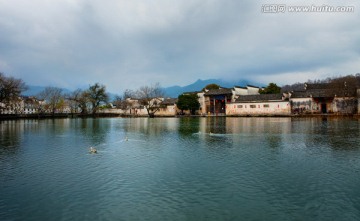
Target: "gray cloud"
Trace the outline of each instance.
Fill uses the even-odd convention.
[[[141,85],[158,82],[164,86],[188,84],[199,78],[253,79],[263,83],[276,81],[282,84],[337,74],[351,74],[359,72],[360,51],[359,2],[350,2],[356,8],[354,13],[261,13],[261,6],[269,1],[194,0],[176,1],[163,0],[151,1],[115,1],[55,0],[50,2],[17,0],[9,1],[0,0],[0,70],[8,74],[23,78],[27,83],[37,85],[55,85],[73,89],[97,82],[105,84],[110,91],[119,93],[127,88],[136,88]],[[338,6],[339,2],[318,0],[310,3],[318,5],[327,4]],[[295,1],[286,2],[293,5],[309,5],[309,2]]]

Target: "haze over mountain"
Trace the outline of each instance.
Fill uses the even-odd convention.
[[[176,86],[164,87],[163,89],[165,93],[165,96],[168,97],[176,98],[181,94],[185,92],[198,91],[202,90],[206,85],[211,84],[217,84],[221,86],[222,87],[226,87],[228,88],[236,86],[245,86],[249,84],[252,85],[262,87],[260,86],[265,86],[265,85],[255,82],[247,80],[229,81],[218,79],[208,79],[204,80],[198,79],[198,80],[191,84],[183,86]],[[47,87],[42,86],[38,86],[28,85],[28,89],[24,92],[23,91],[23,95],[28,96],[35,96],[37,95]],[[110,101],[114,99],[116,95],[115,93],[109,93],[110,97]],[[64,93],[70,93],[72,90],[66,88],[62,88]],[[121,96],[122,91],[118,92]],[[85,90],[87,88],[81,88]]]
[[[28,89],[22,93],[25,96],[36,96],[40,93],[46,88],[45,86],[41,86],[27,85],[28,87]],[[70,93],[71,91],[71,90],[64,88],[62,88],[63,92],[66,93]]]
[[[181,94],[185,92],[199,91],[203,89],[206,85],[211,84],[217,84],[221,86],[222,87],[231,88],[229,87],[240,86],[245,86],[249,84],[252,85],[261,87],[262,86],[266,86],[252,81],[246,80],[231,81],[227,81],[219,79],[210,79],[204,80],[198,79],[197,81],[191,84],[184,86],[173,86],[164,88],[164,89],[166,96],[175,98],[179,96]]]

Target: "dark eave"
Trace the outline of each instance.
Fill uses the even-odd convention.
[[[207,96],[222,95],[230,95],[228,94],[232,95],[232,89],[226,88],[222,88],[220,89],[214,89],[210,90],[203,95]]]
[[[166,99],[162,102],[160,103],[163,105],[172,105],[177,104],[175,103],[179,100],[176,98],[168,98],[170,99]]]
[[[236,102],[253,102],[266,101],[264,102],[273,101],[283,101],[283,95],[281,94],[261,94],[257,95],[245,95],[239,96],[236,100]]]

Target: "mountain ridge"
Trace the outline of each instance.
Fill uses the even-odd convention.
[[[219,79],[208,79],[204,80],[198,79],[198,80],[191,84],[183,86],[172,86],[163,88],[164,92],[165,92],[166,96],[175,98],[179,96],[181,94],[185,92],[200,91],[207,85],[210,84],[217,84],[221,86],[221,87],[230,88],[235,86],[239,86],[254,85],[261,87],[265,85],[259,83],[247,80],[242,80],[232,81],[232,82]]]
[[[203,79],[199,79],[194,82],[188,85],[183,86],[173,85],[175,86],[164,87],[162,88],[165,93],[166,98],[167,97],[176,98],[183,93],[186,92],[201,91],[206,85],[211,84],[217,84],[221,86],[221,87],[230,88],[236,86],[240,86],[253,85],[261,87],[266,85],[255,82],[247,80],[227,81],[219,79],[209,79],[201,80]],[[25,96],[36,96],[47,87],[43,86],[40,86],[28,85],[28,89],[22,93]],[[116,94],[112,93],[108,93],[110,96],[110,100],[115,99],[116,95]],[[72,91],[66,88],[61,88],[65,93],[69,93]]]

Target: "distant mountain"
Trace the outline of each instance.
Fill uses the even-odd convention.
[[[38,86],[28,85],[28,89],[22,93],[22,95],[27,96],[36,96],[46,88],[47,87],[42,86]],[[64,93],[68,93],[72,92],[70,90],[65,88],[60,88],[62,89]]]
[[[164,88],[165,94],[169,97],[177,98],[179,95],[185,92],[200,91],[207,85],[210,84],[217,84],[221,86],[222,87],[230,88],[236,86],[245,86],[249,84],[252,85],[258,86],[260,87],[265,85],[254,82],[246,80],[241,80],[232,82],[219,79],[212,79],[202,80],[200,79],[195,82],[189,85],[181,87],[182,86],[173,86]]]
[[[38,94],[45,89],[45,87],[39,86],[32,86],[28,85],[27,87],[29,88],[21,94],[23,95],[26,96],[34,96]]]
[[[28,89],[22,93],[22,95],[27,96],[36,96],[46,88],[47,87],[42,86],[38,86],[28,85]],[[115,99],[116,95],[117,94],[109,93],[108,92],[109,97],[109,101],[113,101]],[[64,88],[60,88],[62,89],[64,94],[68,94],[72,92],[71,90]]]
[[[266,85],[261,84],[247,80],[229,81],[227,81],[219,79],[210,79],[204,80],[198,79],[198,80],[191,84],[184,86],[172,86],[164,88],[163,89],[167,97],[177,98],[179,95],[185,92],[201,91],[206,85],[211,84],[217,84],[221,86],[222,87],[230,88],[236,86],[241,86],[252,85],[261,87]],[[46,87],[42,86],[38,86],[28,85],[28,89],[25,92],[21,93],[25,96],[36,96],[46,88]],[[108,93],[109,95],[110,101],[113,101],[115,99],[116,95],[112,93]],[[62,88],[64,93],[71,93],[71,90],[64,88]]]

